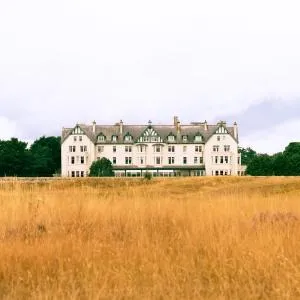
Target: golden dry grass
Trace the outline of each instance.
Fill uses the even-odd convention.
[[[137,179],[94,179],[39,181],[0,181],[0,293],[1,299],[291,299],[300,298],[300,178],[246,178],[226,177],[212,178],[191,178],[156,179],[148,182]]]

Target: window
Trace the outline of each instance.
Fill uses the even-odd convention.
[[[203,164],[203,157],[199,157],[199,163],[202,164]]]
[[[81,156],[80,160],[81,164],[84,164],[84,156]]]
[[[194,139],[195,142],[201,142],[202,140],[202,136],[200,135],[196,135]]]
[[[75,164],[75,157],[73,156],[71,156],[71,164]]]
[[[168,141],[170,142],[174,142],[175,140],[175,136],[171,135],[168,136]]]
[[[82,136],[79,136],[79,141],[82,141]]]
[[[80,146],[80,152],[86,152],[87,150],[87,146]]]
[[[183,157],[183,164],[187,164],[187,157]]]
[[[116,157],[113,157],[113,164],[116,164]]]
[[[157,146],[159,145],[155,146],[154,151],[157,152],[161,152],[161,146]]]
[[[71,174],[72,177],[75,177],[75,171],[72,171]]]
[[[224,145],[224,150],[225,152],[229,152],[230,150],[230,145]]]
[[[198,157],[194,157],[194,164],[197,164],[198,162]]]
[[[219,175],[219,171],[215,171],[215,175],[218,176]]]
[[[215,156],[215,162],[217,165],[218,161],[218,156]]]
[[[144,162],[144,157],[140,157],[140,164],[142,164],[143,166]]]
[[[168,157],[168,164],[174,164],[175,162],[175,158],[173,157]]]
[[[69,152],[76,152],[76,146],[69,146]]]
[[[104,135],[99,135],[98,138],[99,143],[100,142],[104,142],[106,138],[105,137]]]
[[[214,145],[213,148],[214,153],[215,152],[219,152],[219,146],[218,145]]]
[[[125,157],[125,164],[131,164],[132,162],[132,157]]]
[[[98,141],[103,142],[105,141],[105,136],[104,135],[100,135],[99,137],[98,135]]]
[[[168,152],[175,152],[175,146],[174,145],[172,146],[168,146]]]
[[[183,152],[186,152],[187,148],[187,146],[183,146]]]
[[[100,153],[104,151],[104,146],[98,146],[98,152]]]
[[[217,136],[217,141],[220,141],[221,137],[219,136]]]
[[[142,145],[139,145],[138,147],[138,151],[141,152],[145,152],[146,151],[146,147]]]
[[[223,156],[220,156],[220,163],[223,164],[224,163],[224,159]]]
[[[84,171],[81,171],[81,177],[84,177]]]
[[[225,175],[224,174],[223,170],[221,170],[220,173],[221,176]]]
[[[183,135],[182,137],[182,141],[185,142],[189,141],[188,140],[188,136],[187,135]]]
[[[157,165],[161,164],[161,157],[155,157],[155,164],[159,164]]]
[[[124,138],[125,141],[128,142],[132,141],[132,136],[128,135],[127,134]]]
[[[202,152],[202,146],[198,146],[200,145],[196,146],[195,147],[195,152]]]
[[[78,171],[76,171],[76,177],[79,177],[80,176],[80,172]]]
[[[228,156],[224,156],[224,161],[227,165],[229,161]]]
[[[117,136],[115,135],[113,135],[111,140],[115,142],[116,140],[117,142]]]
[[[116,152],[116,146],[113,146],[113,152]]]
[[[73,136],[75,137],[73,138],[75,143],[77,140],[77,136]]]
[[[125,146],[125,152],[132,152],[132,146]]]

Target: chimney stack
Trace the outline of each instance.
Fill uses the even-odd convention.
[[[174,116],[174,126],[176,129],[177,133],[179,133],[181,129],[179,118],[176,116]]]
[[[122,136],[123,133],[123,122],[124,121],[120,120],[119,125],[119,131]]]
[[[176,127],[178,122],[178,117],[176,116],[174,116],[173,119],[174,126]]]
[[[234,122],[234,137],[237,141],[238,139],[238,133],[237,122]]]
[[[205,120],[204,125],[204,130],[207,131],[208,129],[207,120]]]
[[[92,128],[94,134],[96,131],[96,122],[95,119],[92,123]]]

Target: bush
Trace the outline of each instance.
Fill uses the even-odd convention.
[[[90,168],[89,176],[92,177],[110,177],[114,176],[113,168],[112,165],[111,161],[104,157],[99,160],[93,162]]]
[[[151,180],[152,178],[152,174],[150,172],[146,172],[144,175],[144,179],[147,180]]]

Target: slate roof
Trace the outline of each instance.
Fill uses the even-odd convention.
[[[176,138],[176,142],[182,143],[182,136],[186,135],[188,139],[188,142],[194,142],[194,136],[199,134],[203,137],[202,143],[205,143],[217,130],[221,126],[227,129],[228,133],[234,138],[234,126],[226,126],[226,123],[222,122],[218,122],[220,123],[212,125],[207,125],[207,130],[205,130],[205,123],[193,123],[186,125],[180,125],[180,131],[177,131],[176,125],[157,125],[153,124],[141,125],[123,125],[123,132],[124,133],[120,134],[120,126],[118,123],[114,125],[95,125],[95,134],[93,131],[93,125],[78,124],[72,128],[63,128],[62,133],[62,142],[70,135],[76,126],[79,126],[86,135],[96,144],[97,142],[97,137],[102,133],[106,138],[106,143],[124,143],[124,138],[126,134],[130,134],[133,138],[133,142],[137,142],[138,139],[143,133],[147,128],[152,127],[158,134],[162,138],[164,142],[167,142],[167,137],[172,133]],[[117,142],[111,142],[113,135],[117,136]]]

